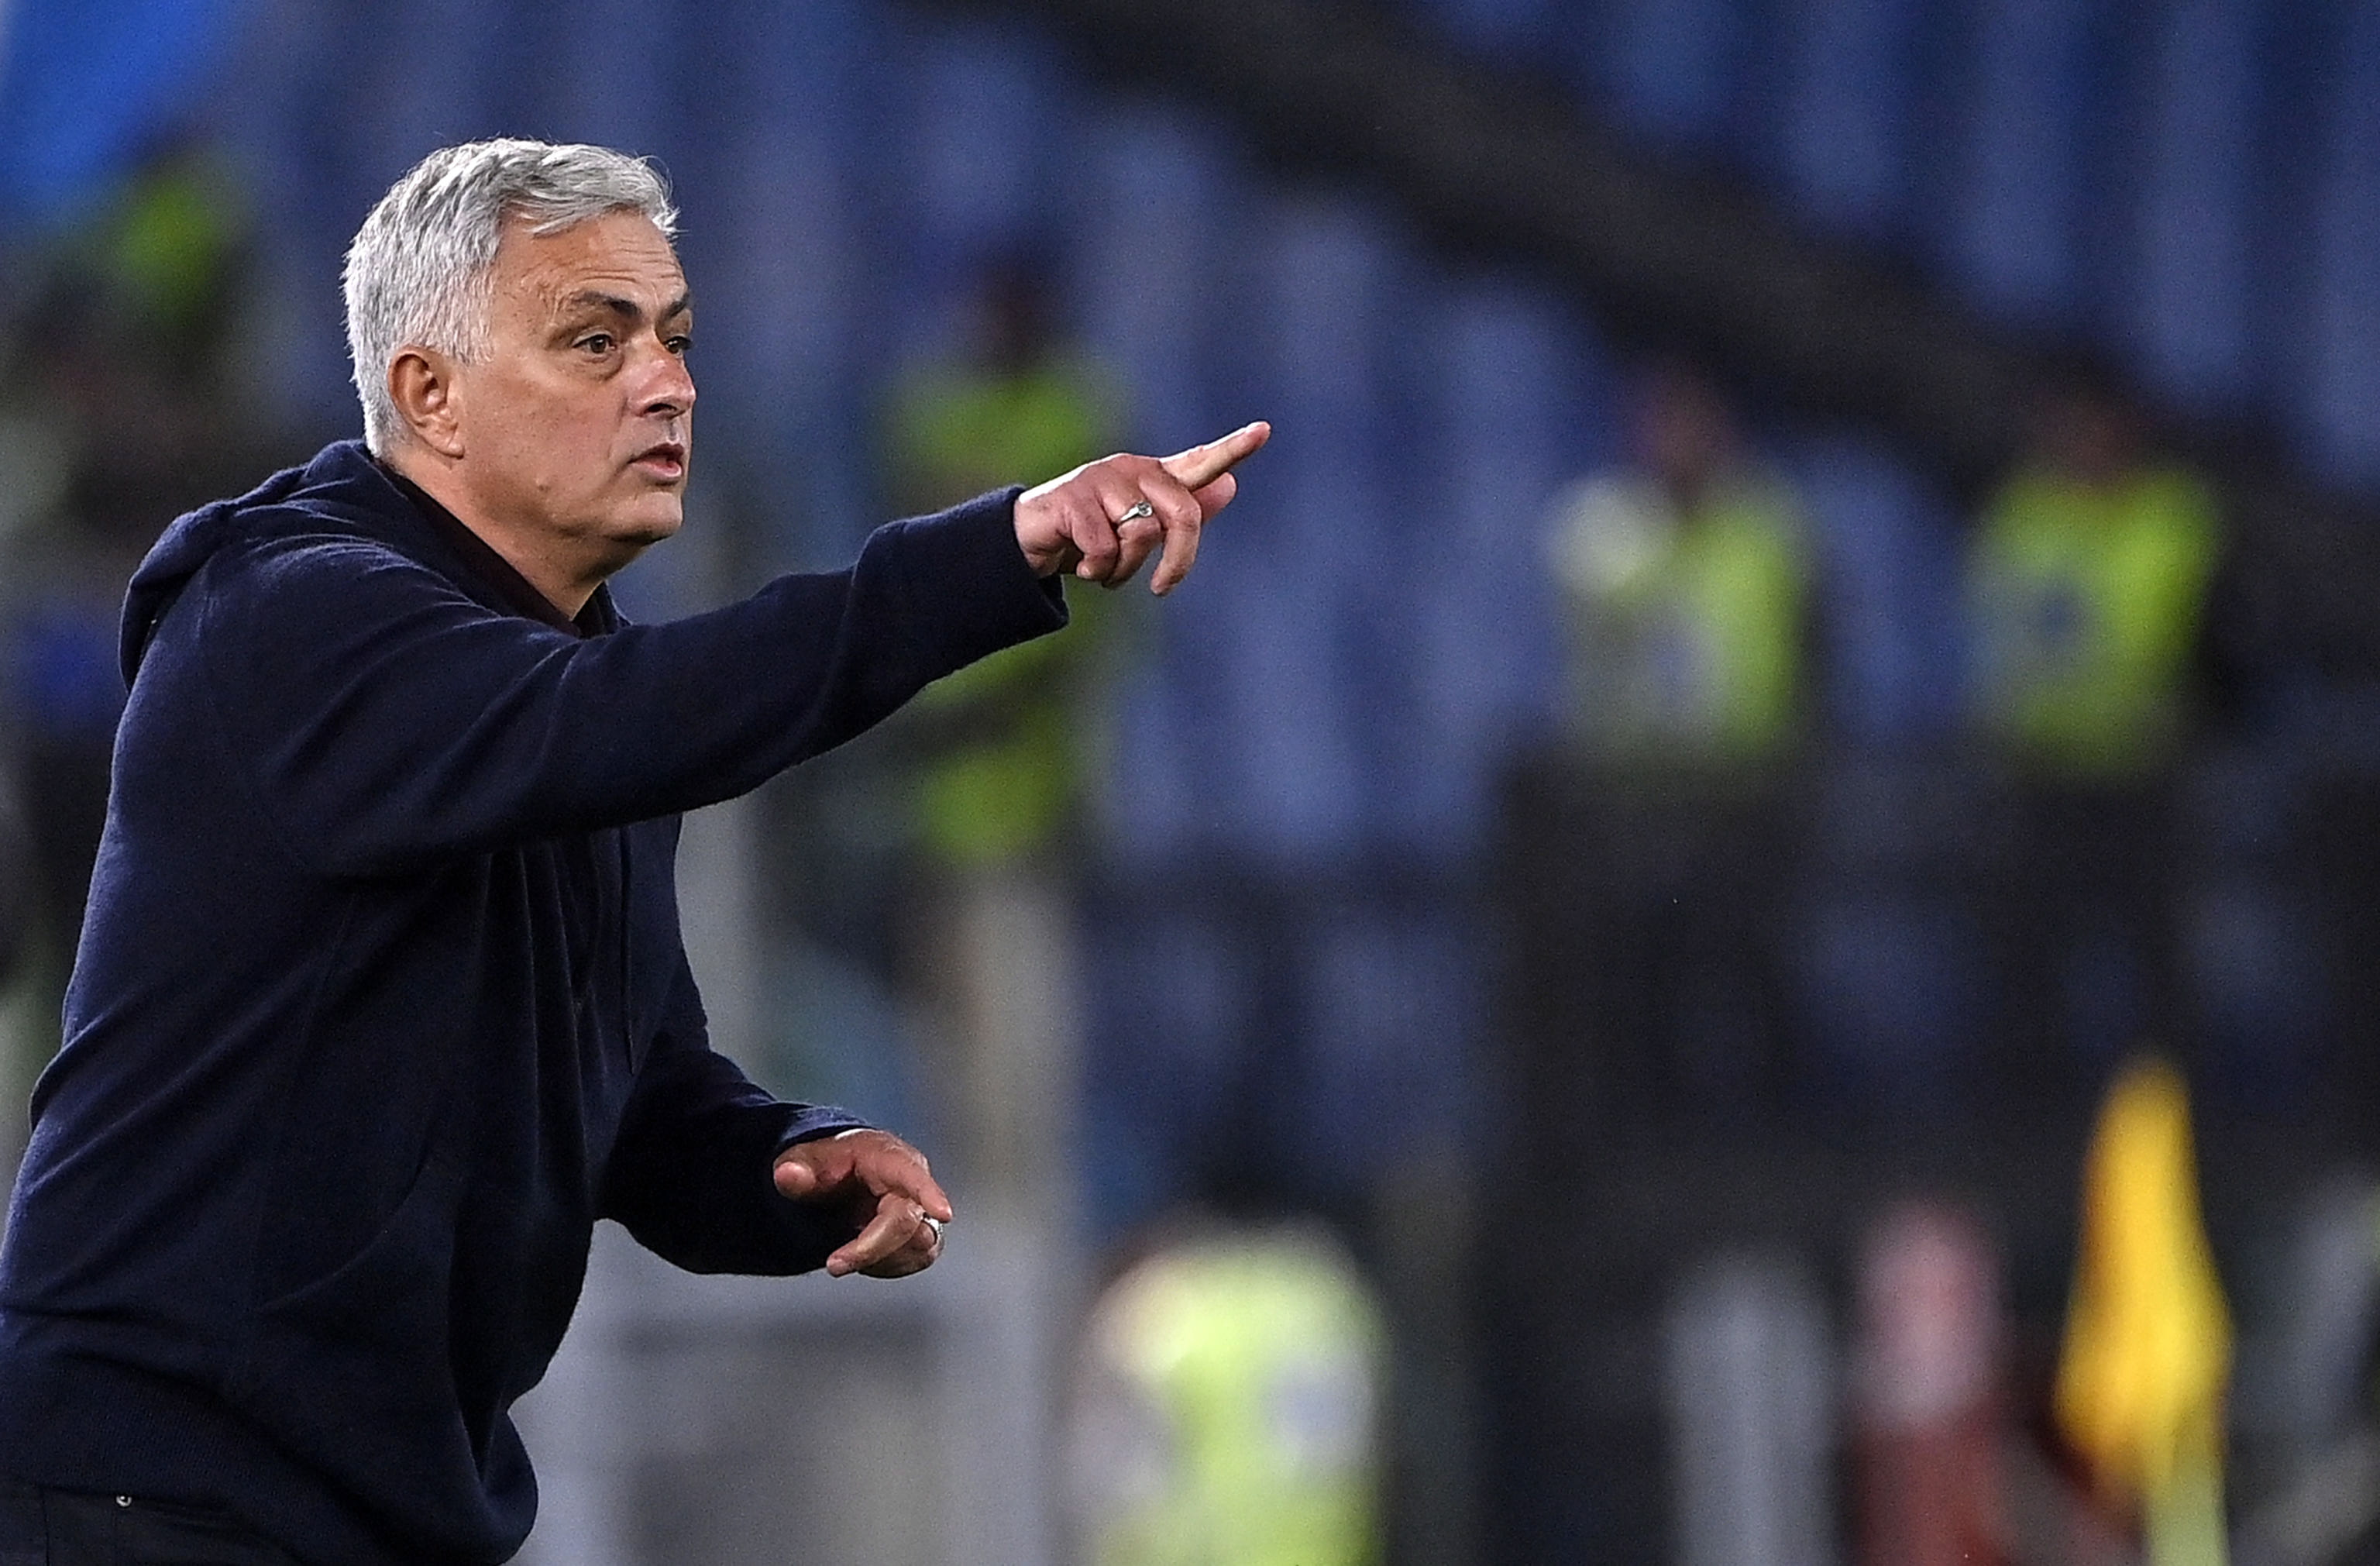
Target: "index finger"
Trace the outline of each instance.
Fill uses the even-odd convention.
[[[875,1216],[860,1233],[836,1250],[827,1260],[826,1270],[832,1276],[843,1276],[872,1267],[909,1242],[917,1228],[924,1204],[893,1192],[880,1197]]]
[[[1269,422],[1255,421],[1220,439],[1188,449],[1161,460],[1164,470],[1194,493],[1216,480],[1266,443],[1271,432]]]
[[[946,1222],[955,1217],[948,1196],[932,1176],[922,1155],[905,1144],[894,1142],[890,1147],[870,1150],[856,1161],[855,1172],[880,1200],[898,1196],[916,1203],[927,1215]]]

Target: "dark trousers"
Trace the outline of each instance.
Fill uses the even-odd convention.
[[[296,1559],[217,1509],[135,1497],[84,1493],[0,1481],[0,1566],[298,1566]]]

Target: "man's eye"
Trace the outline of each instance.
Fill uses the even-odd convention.
[[[674,355],[682,357],[690,351],[692,345],[692,337],[681,334],[665,339],[665,346]]]
[[[583,337],[577,346],[582,349],[600,356],[609,354],[615,342],[610,334],[599,333]]]

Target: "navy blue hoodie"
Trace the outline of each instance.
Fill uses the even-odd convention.
[[[67,1044],[42,1079],[0,1263],[0,1475],[60,1487],[212,1502],[324,1566],[505,1560],[531,1526],[535,1484],[506,1410],[540,1378],[577,1303],[594,1220],[612,1217],[663,1257],[691,1269],[785,1274],[817,1267],[847,1232],[772,1191],[770,1165],[783,1146],[857,1123],[840,1111],[776,1102],[713,1051],[680,941],[673,869],[678,812],[728,798],[879,721],[934,677],[1065,622],[1061,589],[1033,577],[1013,537],[1013,492],[878,530],[847,573],[783,577],[743,603],[669,625],[625,625],[600,591],[576,625],[522,609],[525,582],[350,443],[172,526],[132,580],[123,637],[130,698],[118,736],[112,801],[66,1013]]]

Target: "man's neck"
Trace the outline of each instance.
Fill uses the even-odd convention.
[[[396,443],[381,460],[428,494],[478,537],[567,619],[577,619],[602,578],[601,573],[591,574],[556,558],[517,529],[505,528],[479,499],[452,466],[410,442]]]

